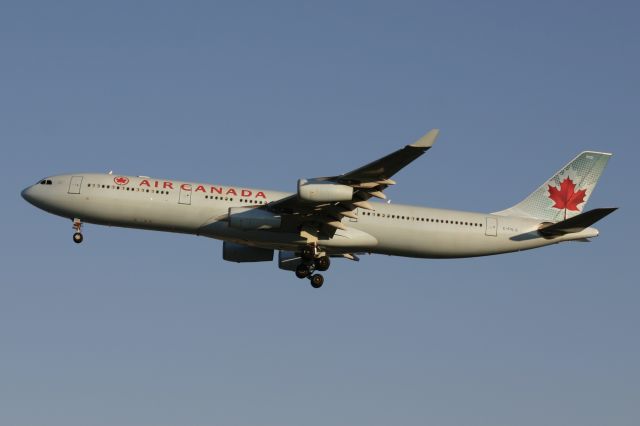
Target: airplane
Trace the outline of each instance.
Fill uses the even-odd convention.
[[[27,201],[44,211],[73,220],[73,242],[83,242],[82,223],[190,234],[223,240],[223,260],[240,263],[272,261],[278,249],[278,268],[294,272],[299,279],[308,278],[313,288],[322,287],[325,278],[319,273],[329,269],[332,259],[340,258],[358,261],[361,254],[380,254],[418,258],[462,258],[491,255],[531,249],[567,241],[588,241],[600,233],[592,225],[618,208],[601,208],[583,211],[612,153],[583,151],[521,202],[507,209],[491,213],[459,211],[373,201],[386,199],[385,190],[396,183],[392,177],[431,148],[440,132],[434,128],[415,142],[354,170],[340,175],[297,180],[297,192],[289,193],[242,187],[188,182],[166,179],[98,173],[75,173],[47,177],[24,189],[20,195]]]

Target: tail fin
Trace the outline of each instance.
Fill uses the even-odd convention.
[[[534,218],[555,222],[562,221],[580,214],[592,194],[601,175],[608,161],[612,154],[588,151],[581,153],[546,182],[521,202],[505,210],[493,214],[500,215],[510,215]]]

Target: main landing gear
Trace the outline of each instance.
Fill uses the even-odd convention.
[[[323,285],[324,281],[324,277],[320,274],[315,274],[310,277],[310,281],[313,288],[319,288]]]
[[[309,279],[313,288],[320,288],[324,282],[324,277],[320,274],[316,273],[314,274],[315,271],[325,271],[330,268],[330,257],[323,253],[319,253],[316,246],[308,245],[303,248],[300,255],[304,261],[298,265],[295,271],[296,276],[301,279],[305,278]]]
[[[73,235],[73,240],[76,244],[80,244],[83,240],[83,236],[81,230],[82,224],[80,220],[81,219],[74,219],[73,222],[73,228],[76,232]]]

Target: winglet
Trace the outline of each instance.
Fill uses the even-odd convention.
[[[415,142],[409,146],[417,148],[430,148],[435,142],[439,134],[439,129],[432,129],[427,133]]]

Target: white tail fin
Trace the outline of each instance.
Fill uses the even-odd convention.
[[[608,161],[612,154],[586,151],[580,154],[551,178],[521,202],[508,209],[494,213],[498,215],[509,215],[534,218],[555,222],[565,220],[581,213],[594,190],[599,179]]]

